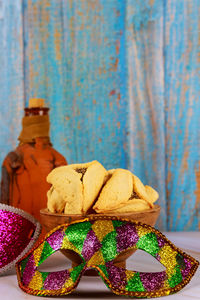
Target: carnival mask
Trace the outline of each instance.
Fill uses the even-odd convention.
[[[61,225],[47,234],[45,238],[17,263],[17,270],[19,285],[21,289],[30,294],[45,296],[52,296],[65,295],[70,293],[75,289],[79,282],[81,277],[86,270],[91,269],[96,270],[107,286],[115,294],[141,298],[149,298],[172,294],[183,288],[190,280],[194,274],[199,264],[195,259],[183,252],[172,244],[162,233],[150,226],[141,223],[115,217],[107,217],[97,216],[88,218],[68,224]],[[139,249],[150,254],[166,268],[165,271],[150,273],[132,271],[119,267],[115,266],[115,259],[125,251]],[[82,262],[78,265],[69,269],[55,272],[40,272],[38,268],[49,256],[59,250],[70,250],[76,252],[80,257]]]
[[[15,265],[16,261],[17,261],[29,251],[38,237],[40,232],[40,225],[32,216],[20,209],[15,208],[4,204],[0,204],[0,275],[2,274]]]

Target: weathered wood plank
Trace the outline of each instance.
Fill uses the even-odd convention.
[[[200,5],[198,0],[190,1],[169,0],[166,2],[165,13],[165,84],[166,106],[166,157],[167,179],[168,215],[168,230],[198,230],[200,227],[200,175],[199,171],[200,151],[200,106],[199,97],[200,93],[199,52]]]
[[[5,1],[0,1],[0,101],[1,105],[0,114],[0,130],[1,134],[0,145],[0,165],[7,153],[16,147],[17,143],[17,139],[21,126],[21,118],[23,114],[24,102],[24,83],[23,81],[24,77],[23,54],[23,23],[22,0],[11,1],[13,0],[9,0]]]
[[[124,28],[125,8],[123,1],[63,1],[64,33],[64,37],[66,53],[68,63],[67,76],[68,80],[67,91],[67,97],[68,123],[66,127],[66,133],[67,137],[73,135],[73,140],[70,146],[73,152],[73,161],[84,161],[97,159],[103,163],[107,168],[120,167],[125,167],[127,163],[128,157],[126,132],[127,120],[127,104],[125,84],[124,54],[125,48]]]
[[[107,167],[126,167],[128,158],[127,135],[127,105],[125,81],[125,39],[124,34],[125,4],[120,1],[26,1],[25,14],[26,72],[26,101],[30,96],[46,98],[51,108],[52,138],[55,147],[65,155],[70,162],[98,159]]]
[[[165,130],[164,125],[165,121],[164,108],[164,71],[163,48],[163,1],[133,1],[131,0],[127,2],[127,31],[128,63],[128,75],[129,107],[130,113],[129,117],[130,135],[130,150],[131,162],[130,167],[133,172],[140,177],[144,183],[151,185],[159,191],[160,196],[159,203],[161,206],[161,215],[158,224],[159,228],[166,229],[167,219],[166,203],[165,180]]]
[[[24,24],[25,32],[24,39],[25,47],[25,62],[26,76],[25,80],[26,98],[26,106],[28,103],[29,98],[34,97],[45,98],[47,104],[50,108],[51,128],[51,135],[54,146],[63,154],[69,158],[65,132],[66,122],[65,115],[66,117],[66,87],[66,81],[65,77],[66,61],[64,54],[63,39],[62,35],[63,31],[62,24],[62,1],[51,1],[47,0],[43,1],[32,1],[28,0],[24,2]]]

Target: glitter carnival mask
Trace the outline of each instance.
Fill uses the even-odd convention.
[[[38,237],[40,232],[40,225],[32,216],[20,209],[15,208],[4,204],[0,204],[0,275],[2,274],[15,265],[16,261],[18,260],[28,252]]]
[[[150,226],[141,223],[114,217],[102,217],[98,216],[88,218],[68,224],[62,225],[49,232],[44,239],[17,263],[17,272],[19,285],[21,289],[30,294],[45,296],[52,296],[65,295],[71,293],[77,286],[84,271],[91,269],[95,269],[108,287],[116,294],[140,298],[151,297],[155,297],[172,294],[180,290],[188,283],[195,272],[199,264],[195,259],[183,252],[172,244],[162,233]],[[164,266],[166,270],[161,272],[149,273],[139,272],[127,270],[116,266],[114,262],[117,256],[127,250],[140,249],[150,254]],[[70,250],[75,252],[81,257],[82,263],[69,269],[55,272],[41,272],[37,269],[43,261],[57,250]]]

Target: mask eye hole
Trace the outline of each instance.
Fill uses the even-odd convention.
[[[126,254],[124,253],[119,254],[114,261],[114,265],[118,266],[119,267],[124,267],[122,261],[123,263],[124,257],[126,260],[126,264],[125,268],[128,270],[133,270],[139,272],[161,272],[166,270],[166,268],[158,261],[152,256],[146,252],[138,249],[137,251],[136,251],[130,256],[126,259]]]
[[[130,256],[126,262],[126,267],[127,269],[136,271],[141,272],[161,272],[166,270],[166,268],[157,260],[151,255],[144,251],[137,249],[139,250],[135,251],[131,258]]]
[[[52,272],[65,270],[70,269],[70,268],[80,264],[84,261],[82,259],[75,251],[71,250],[60,250],[62,251],[57,251],[48,257],[47,258],[39,267],[38,265],[38,271],[41,272]],[[73,264],[72,262],[73,260]]]

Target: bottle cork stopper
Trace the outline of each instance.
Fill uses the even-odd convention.
[[[44,107],[45,106],[45,102],[44,99],[38,98],[32,98],[30,99],[29,100],[29,108],[40,107]]]

